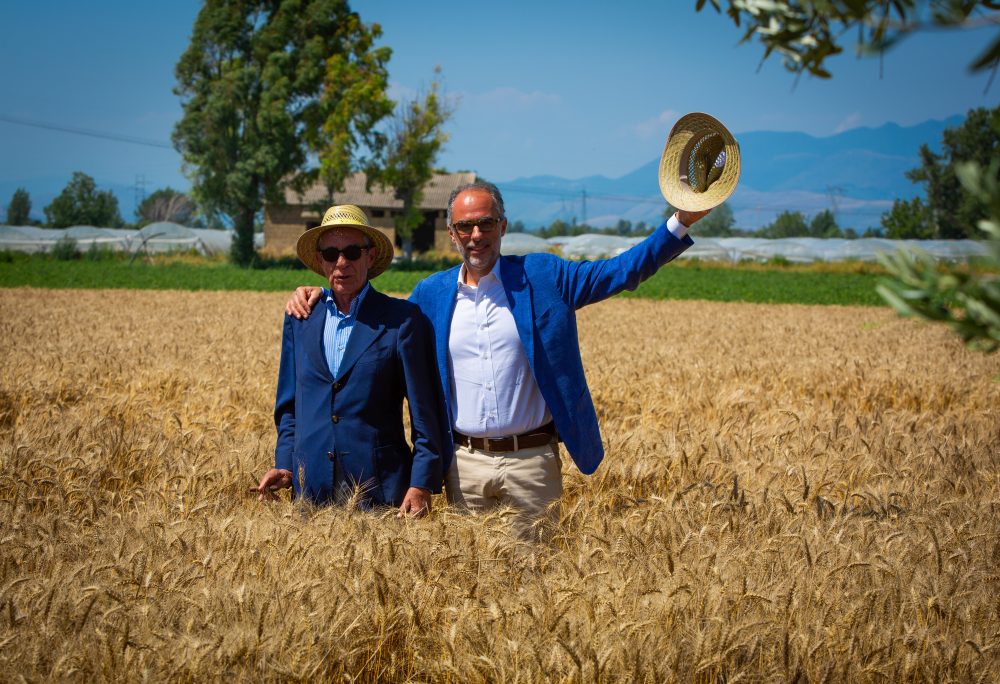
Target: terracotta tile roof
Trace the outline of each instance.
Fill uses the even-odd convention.
[[[392,187],[384,188],[374,183],[369,191],[365,190],[366,174],[360,172],[352,175],[345,183],[345,192],[334,194],[334,204],[355,204],[366,208],[402,209],[402,201],[395,198]],[[461,173],[436,174],[424,189],[424,196],[420,209],[446,209],[448,198],[453,189],[461,185],[475,181],[476,175],[470,171]],[[309,205],[326,203],[326,190],[321,183],[317,183],[305,191],[301,196],[295,191],[291,189],[286,190],[285,200],[288,205]]]

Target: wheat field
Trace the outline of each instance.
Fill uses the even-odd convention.
[[[888,309],[612,300],[579,312],[584,360],[605,438],[607,459],[594,476],[581,476],[564,457],[563,515],[548,542],[524,542],[512,532],[509,514],[461,515],[436,496],[433,516],[417,521],[332,508],[308,510],[291,501],[262,505],[245,492],[271,463],[275,435],[271,418],[284,294],[32,290],[0,291],[0,680],[248,680],[488,682],[701,681],[997,681],[1000,673],[1000,357],[969,352],[944,329],[897,318]]]

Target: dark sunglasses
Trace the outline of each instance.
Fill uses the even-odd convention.
[[[452,229],[458,234],[464,237],[470,236],[477,225],[482,233],[489,233],[496,229],[501,219],[490,217],[484,217],[479,219],[455,222],[452,225]]]
[[[349,261],[355,261],[359,259],[364,251],[370,249],[370,246],[365,246],[353,244],[341,249],[334,247],[330,247],[322,249],[317,248],[317,250],[324,260],[331,263],[336,263],[341,254]]]

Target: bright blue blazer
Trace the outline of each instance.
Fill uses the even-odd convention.
[[[317,306],[304,321],[285,315],[274,417],[278,434],[275,453],[276,467],[292,471],[294,493],[321,505],[334,499],[336,464],[348,486],[359,485],[365,494],[362,504],[400,506],[408,488],[415,485],[440,494],[443,474],[453,456],[453,444],[433,347],[433,336],[428,320],[414,304],[370,290],[362,301],[336,379],[330,375],[322,341],[326,315],[325,305]],[[412,450],[404,438],[402,406],[404,396],[409,400]]]
[[[633,289],[694,243],[688,235],[679,240],[663,224],[648,238],[616,257],[595,261],[570,261],[551,254],[530,254],[526,256],[500,256],[500,275],[528,362],[560,436],[578,468],[585,474],[592,474],[603,459],[604,451],[595,410],[586,380],[580,353],[575,310],[625,290]],[[429,318],[434,330],[437,361],[449,412],[454,384],[448,355],[448,342],[455,303],[459,266],[427,277],[417,285],[410,297]],[[454,417],[449,414],[449,421],[454,425]]]

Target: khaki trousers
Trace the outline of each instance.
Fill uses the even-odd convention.
[[[456,446],[454,459],[446,476],[446,491],[448,500],[452,505],[470,510],[487,510],[508,505],[518,512],[517,526],[523,529],[544,518],[553,522],[558,521],[560,513],[559,501],[562,493],[562,477],[558,443],[508,452],[489,452],[465,446]]]

